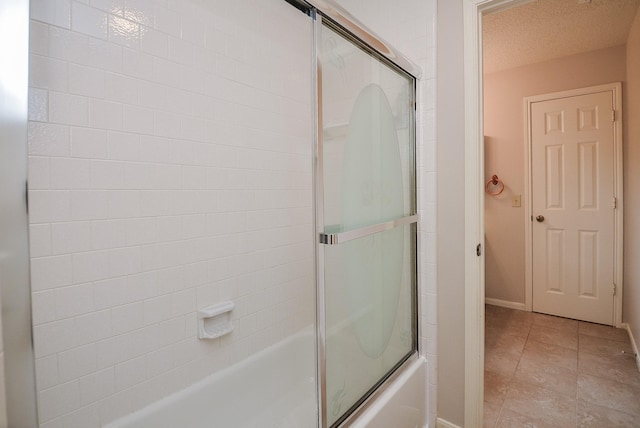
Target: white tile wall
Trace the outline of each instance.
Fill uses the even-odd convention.
[[[312,179],[310,29],[308,19],[281,0],[215,1],[181,0],[35,0],[31,2],[29,173],[34,336],[41,427],[98,427],[180,389],[313,323]],[[228,299],[235,300],[234,332],[221,340],[204,344],[196,338],[196,310]]]
[[[411,0],[403,3],[401,7],[394,3],[382,0],[336,0],[339,4],[348,10],[357,18],[400,51],[420,67],[423,74],[418,83],[417,92],[419,107],[417,142],[418,158],[418,211],[420,216],[419,243],[420,331],[419,346],[421,354],[427,358],[427,405],[429,426],[435,426],[437,413],[437,293],[436,270],[436,187],[435,100],[435,32],[436,4],[435,0]]]

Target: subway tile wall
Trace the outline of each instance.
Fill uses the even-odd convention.
[[[402,2],[402,6],[385,0],[336,0],[339,4],[348,10],[368,27],[395,47],[421,68],[422,75],[417,84],[418,112],[417,122],[418,126],[417,139],[418,210],[420,218],[419,241],[419,294],[420,332],[419,343],[420,353],[427,359],[427,406],[429,426],[435,426],[437,413],[437,298],[436,263],[436,146],[435,135],[435,45],[436,0],[409,0]]]
[[[315,315],[312,227],[311,29],[309,19],[281,0],[31,0],[29,124],[29,200],[34,332],[40,427],[98,427],[161,398],[313,324]],[[226,300],[234,300],[234,333],[214,341],[197,340],[196,310]]]

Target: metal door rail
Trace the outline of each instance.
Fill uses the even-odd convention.
[[[336,245],[353,240],[392,229],[402,226],[419,222],[418,221],[418,214],[408,216],[389,221],[376,224],[349,231],[329,234],[325,233],[321,233],[319,236],[319,240],[320,244],[331,245]]]

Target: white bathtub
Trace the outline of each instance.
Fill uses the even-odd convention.
[[[312,334],[306,333],[290,338],[222,371],[208,377],[188,388],[155,403],[143,409],[109,424],[105,428],[309,428],[317,426],[314,338]],[[406,366],[403,371],[368,407],[356,420],[349,423],[351,427],[384,428],[422,428],[425,424],[425,359],[417,358]]]
[[[349,426],[353,428],[426,428],[426,360],[421,357],[416,358],[405,364],[401,372],[373,401]]]

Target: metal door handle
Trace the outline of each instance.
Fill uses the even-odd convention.
[[[536,220],[539,222],[543,222],[545,219],[546,218],[542,215],[538,215],[537,217],[536,215]]]
[[[322,233],[319,236],[319,243],[327,245],[335,245],[364,237],[370,235],[393,229],[397,227],[418,222],[418,216],[416,213],[415,215],[407,216],[393,220],[360,228],[350,231],[330,234]]]

